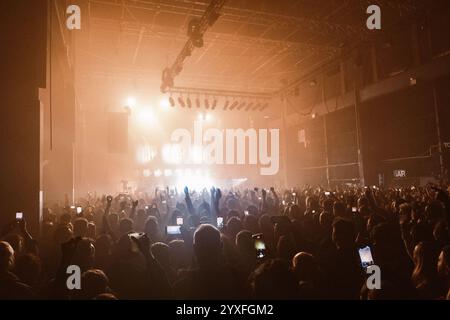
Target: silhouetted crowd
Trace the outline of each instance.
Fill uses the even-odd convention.
[[[92,299],[99,300],[134,299],[450,299],[450,239],[449,235],[450,203],[447,186],[432,186],[394,189],[343,186],[328,190],[309,186],[286,190],[264,189],[258,188],[225,190],[215,189],[198,191],[169,189],[106,196],[87,195],[72,205],[66,198],[65,204],[48,206],[44,211],[39,235],[33,236],[27,230],[26,215],[3,227],[0,237],[0,299]],[[380,290],[366,285],[369,275],[362,265],[358,248],[370,247],[374,264],[380,268],[381,278]],[[68,266],[78,266],[81,271],[80,289],[68,287]]]

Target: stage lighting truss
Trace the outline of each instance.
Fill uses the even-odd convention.
[[[220,16],[220,12],[226,0],[211,0],[203,15],[199,18],[193,18],[188,25],[188,39],[181,51],[171,66],[163,69],[160,89],[162,93],[165,93],[173,87],[175,77],[182,71],[184,63],[187,57],[191,56],[192,52],[195,48],[200,48],[204,46],[203,37],[204,33],[217,21]]]
[[[171,95],[169,99],[171,107],[175,104],[172,94],[176,94],[179,95],[177,100],[180,107],[185,108],[192,108],[195,102],[195,107],[199,109],[202,107],[207,110],[217,110],[219,105],[223,107],[218,110],[227,111],[243,111],[247,112],[262,111],[268,108],[272,97],[271,93],[260,93],[219,90],[193,88],[175,87],[170,92]],[[195,100],[191,100],[191,96],[196,96]]]

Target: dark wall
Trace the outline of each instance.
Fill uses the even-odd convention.
[[[2,198],[0,202],[0,225],[14,221],[16,211],[23,211],[30,228],[34,232],[38,231],[39,211],[40,172],[39,167],[40,153],[39,149],[40,139],[40,106],[38,98],[38,87],[45,84],[46,5],[46,1],[36,0],[32,1],[22,0],[7,1],[0,2],[0,98],[0,144],[1,148],[0,167],[0,193]]]

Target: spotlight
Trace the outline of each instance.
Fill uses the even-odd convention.
[[[162,175],[162,171],[159,169],[158,169],[154,171],[154,176],[156,177],[160,177]]]
[[[254,103],[255,102],[250,102],[245,109],[245,111],[248,111],[253,107]]]
[[[127,101],[127,106],[131,108],[135,107],[136,105],[136,98],[132,97],[128,97],[126,103]]]
[[[172,176],[172,170],[170,169],[165,169],[164,172],[164,176],[168,177]]]
[[[257,104],[252,108],[252,112],[253,111],[257,110],[261,108],[261,103],[259,102],[255,103]]]
[[[316,117],[316,113],[312,113],[311,116],[312,119],[315,119]]]
[[[208,109],[210,108],[210,106],[208,98],[205,98],[204,102],[205,104],[205,108]]]
[[[192,102],[189,96],[188,96],[186,101],[188,108],[191,108],[192,106]]]
[[[266,110],[264,109],[268,108],[269,104],[270,103],[266,102],[261,106],[260,111]]]
[[[166,108],[170,106],[169,100],[166,98],[161,98],[160,101],[160,105],[162,108]]]
[[[232,110],[238,106],[239,102],[236,100],[235,100],[230,107],[229,110]]]
[[[197,96],[196,101],[196,107],[199,108],[201,107],[200,100]]]
[[[171,95],[169,98],[169,102],[171,107],[175,107],[175,101],[173,97]]]
[[[239,110],[243,108],[244,106],[245,108],[246,102],[244,101],[242,102],[241,102],[239,106],[238,105],[237,110]]]
[[[181,97],[183,96],[179,96],[178,98],[178,102],[180,106],[184,108],[185,106],[185,102],[183,98]]]
[[[230,103],[229,100],[226,100],[223,107],[223,110],[227,110],[227,108],[228,108]]]

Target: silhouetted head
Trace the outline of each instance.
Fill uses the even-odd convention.
[[[228,220],[226,228],[228,234],[232,239],[234,242],[235,236],[236,236],[238,232],[242,230],[242,224],[240,219],[236,217],[233,217]]]
[[[14,272],[22,281],[32,287],[34,287],[38,285],[41,273],[41,260],[36,255],[30,254],[23,254],[16,259]]]
[[[240,253],[253,254],[255,250],[254,248],[254,244],[252,236],[252,232],[251,232],[247,230],[241,230],[236,236],[236,245]]]
[[[93,300],[118,300],[116,296],[114,294],[110,293],[104,293],[100,294],[94,297]]]
[[[74,228],[73,229],[73,233],[74,237],[86,237],[88,232],[88,220],[84,218],[78,218],[74,220],[73,224]]]
[[[354,246],[355,236],[355,231],[352,222],[342,219],[336,219],[333,224],[332,239],[335,244],[337,248],[348,248]]]
[[[158,263],[165,268],[169,267],[170,265],[170,250],[168,245],[164,243],[160,242],[157,242],[151,245],[151,252]]]
[[[256,215],[248,214],[250,215],[244,216],[243,221],[243,228],[250,231],[254,234],[258,233],[259,232],[258,219]]]
[[[197,260],[200,267],[205,266],[216,265],[218,261],[221,254],[222,245],[221,240],[220,231],[213,226],[207,224],[203,224],[195,231],[193,241],[194,249]]]
[[[3,241],[0,241],[0,272],[5,272],[3,271],[11,270],[14,266],[14,261],[15,263],[14,256],[14,250],[11,245],[7,242]]]
[[[6,235],[1,239],[3,240],[11,245],[14,250],[16,256],[22,253],[22,252],[24,248],[24,239],[20,234],[14,233],[10,233]]]
[[[126,234],[132,231],[133,229],[133,220],[132,220],[128,218],[124,218],[120,220],[119,227],[119,234],[121,235]]]
[[[412,280],[415,286],[419,286],[424,283],[435,279],[437,275],[437,271],[438,257],[439,253],[437,247],[431,242],[420,242],[415,246],[413,254],[413,260],[415,267],[412,276]]]
[[[445,247],[441,250],[438,260],[438,272],[440,276],[450,283],[450,245]]]
[[[296,299],[298,287],[294,274],[290,269],[290,265],[287,261],[276,259],[271,259],[262,264],[250,275],[249,280],[252,298],[257,299]]]
[[[176,269],[187,267],[189,262],[188,260],[186,248],[184,241],[184,240],[177,239],[169,242],[169,244],[170,264]]]
[[[65,225],[70,223],[71,221],[71,215],[68,213],[63,213],[60,217],[59,222],[60,220],[60,224],[64,224]]]
[[[96,269],[91,269],[86,271],[82,274],[81,281],[82,287],[81,285],[80,298],[83,299],[92,299],[98,296],[98,295],[108,293],[109,289],[109,282],[108,278],[102,270]]]
[[[72,237],[73,235],[73,233],[69,226],[70,225],[63,224],[65,225],[60,224],[62,225],[57,226],[54,233],[54,238],[57,245],[68,242]]]
[[[295,244],[291,236],[285,235],[283,235],[279,237],[277,244],[277,254],[278,258],[283,259],[287,261],[291,261],[291,260],[295,254],[296,253]]]
[[[145,226],[144,232],[150,237],[152,236],[156,236],[158,233],[158,222],[157,218],[153,216],[149,216],[146,221]]]
[[[335,201],[333,207],[333,215],[336,217],[345,217],[346,215],[346,208],[344,203],[337,201]]]
[[[89,222],[88,227],[87,237],[93,239],[97,238],[96,237],[96,227],[95,223],[91,222]]]
[[[77,244],[77,246],[72,260],[73,264],[80,266],[81,270],[86,270],[93,266],[94,265],[95,253],[95,248],[91,239],[87,238],[82,238]]]
[[[298,252],[292,260],[292,268],[298,281],[301,282],[305,281],[306,282],[315,282],[318,271],[318,267],[316,262],[314,256],[306,252]]]
[[[334,218],[330,211],[322,211],[319,217],[319,223],[321,227],[325,230],[331,230]]]

